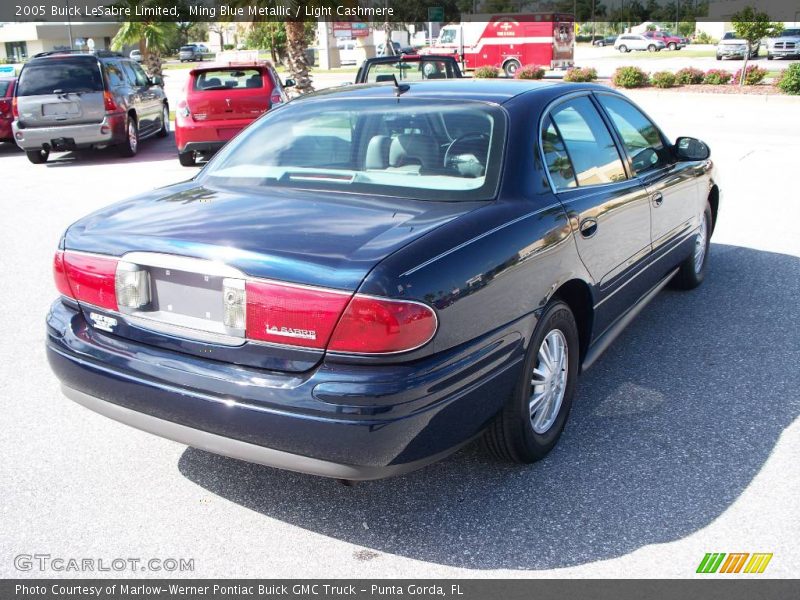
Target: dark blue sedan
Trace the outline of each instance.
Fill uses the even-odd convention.
[[[193,180],[157,190],[102,209],[68,227],[53,261],[59,297],[47,317],[47,355],[69,398],[108,417],[197,448],[266,465],[348,480],[373,479],[410,471],[442,457],[481,435],[494,454],[519,463],[542,459],[556,444],[568,417],[579,372],[589,367],[648,301],[670,281],[686,290],[702,283],[720,196],[707,146],[692,137],[670,142],[654,122],[622,94],[598,85],[468,80],[351,86],[307,96],[272,111],[229,143]]]

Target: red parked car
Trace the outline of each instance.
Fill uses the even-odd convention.
[[[4,78],[0,80],[0,142],[13,142],[13,135],[11,126],[13,119],[13,112],[12,108],[14,92],[16,85],[17,78]]]
[[[230,63],[223,65],[206,65],[191,69],[184,98],[178,105],[175,126],[175,135],[180,163],[185,166],[193,166],[199,155],[207,157],[217,151],[228,141],[268,110],[288,100],[278,75],[269,62],[252,63]]]
[[[687,45],[687,39],[673,35],[666,31],[646,31],[643,35],[648,38],[662,41],[669,50],[679,50]]]

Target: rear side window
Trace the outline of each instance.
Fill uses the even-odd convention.
[[[626,179],[626,175],[623,164],[610,133],[591,101],[586,97],[580,97],[558,105],[551,113],[551,117],[568,153],[578,186],[585,186],[612,183]]]
[[[121,63],[126,76],[130,84],[136,86],[147,86],[147,77],[143,70],[134,63],[129,61],[126,61]]]
[[[220,69],[216,70],[205,71],[198,73],[194,79],[193,86],[193,90],[204,91],[239,89],[255,89],[264,88],[264,80],[262,73],[259,69]]]
[[[563,142],[551,119],[548,117],[544,123],[542,135],[542,144],[546,167],[549,173],[554,186],[557,190],[561,190],[575,187],[577,184],[571,162]]]
[[[17,96],[28,96],[58,93],[69,93],[103,91],[104,87],[99,65],[96,61],[83,59],[66,59],[50,60],[46,59],[41,61],[29,63],[23,68],[19,81]]]
[[[105,69],[108,82],[110,88],[115,88],[125,84],[125,78],[119,63],[115,62],[105,62]]]

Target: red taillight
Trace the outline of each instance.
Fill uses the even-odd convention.
[[[7,100],[0,100],[0,116],[5,116],[5,113],[9,112],[11,109],[11,102]]]
[[[57,288],[61,293],[77,300],[103,308],[116,311],[118,307],[116,297],[115,282],[117,259],[76,253],[58,251],[54,260],[54,276]]]
[[[18,101],[16,95],[12,100],[12,112],[13,118],[18,119],[19,115],[18,108]]]
[[[350,293],[333,291],[261,281],[246,281],[246,336],[250,339],[282,344],[320,349],[324,349],[344,308],[351,297]]]
[[[72,298],[73,294],[69,285],[69,281],[66,274],[66,270],[64,262],[64,251],[57,251],[54,257],[53,270],[54,279],[57,290],[63,295]]]
[[[118,109],[117,105],[114,100],[112,95],[109,91],[105,91],[103,95],[105,111],[108,112],[113,112]]]
[[[328,346],[328,350],[338,352],[371,354],[394,353],[412,350],[425,344],[433,338],[437,328],[437,319],[433,309],[422,303],[406,301],[399,301],[373,297],[356,295],[351,301],[337,326]]]
[[[275,91],[271,94],[270,101],[271,106],[279,105],[283,102],[283,98],[279,92]]]

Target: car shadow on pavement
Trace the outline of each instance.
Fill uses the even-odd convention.
[[[163,161],[173,161],[178,165],[178,155],[173,134],[171,132],[166,138],[151,137],[140,141],[137,154],[133,157],[123,157],[119,155],[117,148],[111,147],[100,149],[92,149],[63,152],[53,152],[44,166],[51,168],[75,166],[97,165]],[[186,170],[191,173],[191,168]]]
[[[11,142],[0,142],[0,156],[9,155],[18,155],[22,153],[22,151],[15,143]]]
[[[217,495],[264,515],[310,531],[378,551],[451,566],[480,569],[551,569],[617,557],[647,545],[678,540],[710,524],[735,501],[763,466],[784,429],[800,415],[797,325],[800,320],[797,286],[800,275],[800,258],[714,243],[708,277],[700,288],[690,293],[667,290],[659,295],[592,369],[581,377],[573,413],[560,443],[547,459],[531,466],[506,465],[487,457],[476,444],[439,463],[403,477],[345,487],[326,479],[275,470],[187,448],[177,466],[185,477]]]

